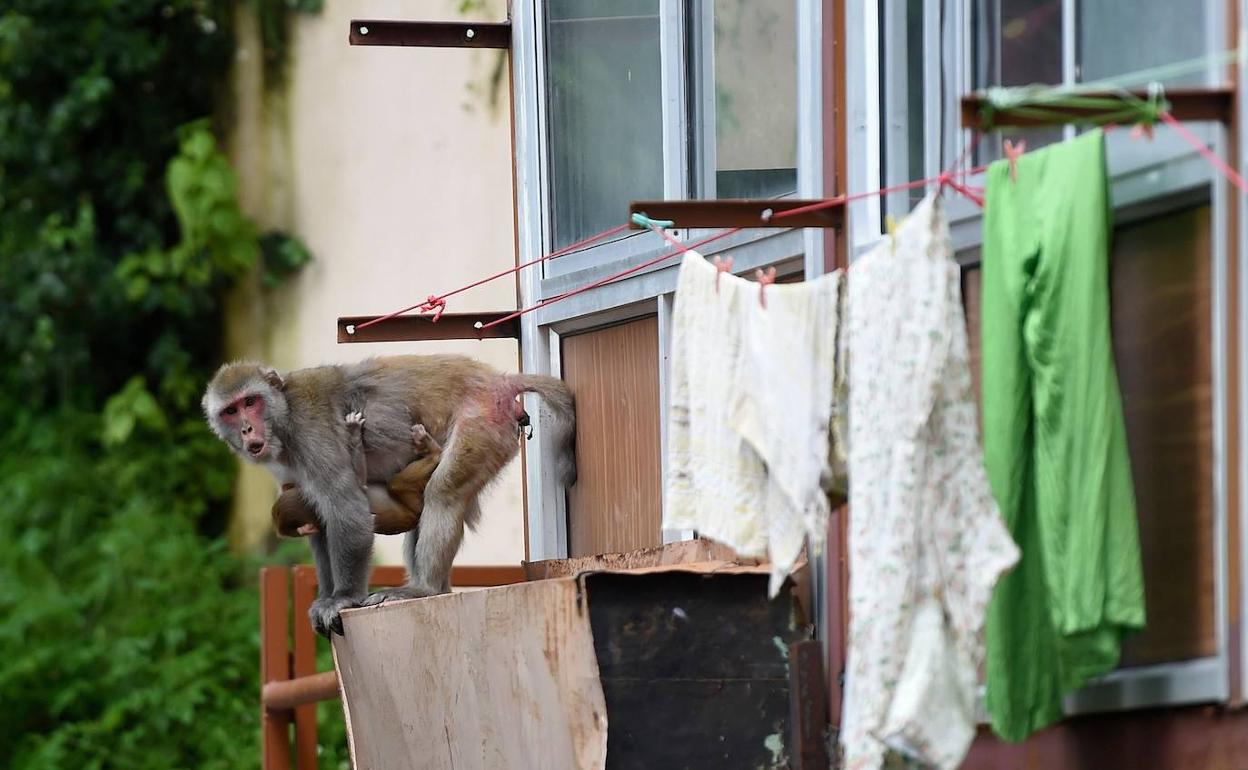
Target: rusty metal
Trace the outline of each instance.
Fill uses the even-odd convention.
[[[520,324],[517,318],[483,330],[482,326],[509,315],[515,311],[475,313],[443,313],[435,324],[430,316],[418,315],[397,316],[360,329],[361,325],[381,316],[353,316],[338,318],[337,342],[342,343],[482,339],[498,338],[518,340]]]
[[[1062,768],[1066,770],[1101,770],[1109,768],[1172,768],[1186,770],[1243,770],[1248,752],[1248,712],[1207,706],[1126,712],[1069,719],[1036,734],[1021,743],[1006,743],[983,729],[961,767],[965,770],[995,770],[999,768]]]
[[[262,687],[261,700],[266,709],[272,711],[311,708],[315,714],[315,703],[335,699],[339,696],[337,672],[332,670],[289,680],[269,682]],[[311,745],[315,748],[315,734]],[[301,760],[297,767],[304,767]]]
[[[792,199],[779,199],[695,200],[635,201],[630,204],[630,214],[640,213],[653,219],[673,221],[680,228],[698,227],[713,228],[739,227],[748,228],[780,228],[803,227],[840,228],[843,222],[843,206],[836,205],[787,217],[773,217],[777,213],[825,202],[820,200]],[[641,229],[639,225],[632,223],[633,229]]]
[[[1228,86],[1207,88],[1178,88],[1165,90],[1165,98],[1170,104],[1169,114],[1182,121],[1215,121],[1226,123],[1230,120],[1235,90]],[[1103,114],[1104,110],[1070,106],[1046,105],[1045,112],[1053,115],[1052,119],[1031,114],[1014,114],[1008,109],[997,109],[992,112],[992,128],[1008,127],[1017,128],[1052,125],[1074,122]],[[979,94],[968,94],[961,98],[961,117],[963,126],[983,128],[981,110],[986,105]],[[1119,95],[1112,91],[1079,92],[1081,96],[1113,99]],[[1141,99],[1147,99],[1149,94],[1141,89],[1130,92]]]
[[[280,567],[266,567],[260,571],[261,686],[289,679],[288,615],[289,609],[287,569]],[[261,706],[262,735],[262,770],[289,770],[291,758],[289,728],[292,720],[290,712],[275,712]]]
[[[827,738],[828,717],[826,695],[824,688],[822,659],[823,651],[819,642],[809,639],[790,644],[788,648],[790,676],[790,720],[792,769],[797,770],[824,770],[830,766],[827,750]]]
[[[511,24],[507,22],[475,23],[471,22],[442,22],[375,20],[352,20],[350,24],[349,43],[355,46],[380,46],[511,49]]]

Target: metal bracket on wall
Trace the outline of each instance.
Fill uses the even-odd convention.
[[[337,320],[337,343],[348,343],[481,339],[519,339],[519,320],[514,319],[483,330],[483,325],[512,314],[514,310],[476,313],[443,313],[437,322],[427,315],[406,315],[387,318],[362,328],[360,326],[374,321],[380,316],[362,316],[342,317]]]
[[[793,228],[802,227],[841,228],[843,221],[843,205],[832,205],[790,216],[776,217],[779,213],[808,206],[822,204],[827,200],[779,199],[668,200],[635,201],[630,204],[630,223],[632,214],[639,213],[656,220],[671,220],[678,228],[720,228],[731,227],[754,228]],[[632,228],[641,229],[641,225],[632,222]]]
[[[509,49],[511,45],[511,22],[474,23],[470,22],[439,22],[372,20],[352,20],[350,24],[349,41],[351,45],[368,46],[435,47]]]
[[[1164,97],[1170,106],[1168,112],[1180,121],[1215,121],[1226,123],[1230,120],[1234,96],[1234,88],[1228,86],[1207,88],[1182,88],[1166,89]],[[992,111],[992,127],[1009,127],[1014,128],[1058,125],[1095,119],[1098,113],[1104,113],[1104,109],[1072,106],[1045,105],[1041,116],[1033,109],[1014,112],[1005,107]],[[979,94],[968,94],[961,97],[961,119],[963,127],[984,129],[984,98]],[[1121,94],[1111,91],[1080,91],[1079,96],[1106,99],[1120,98]],[[1146,90],[1129,91],[1136,99],[1145,100],[1150,97]]]

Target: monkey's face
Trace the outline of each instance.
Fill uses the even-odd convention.
[[[223,407],[220,413],[220,418],[229,433],[237,437],[231,444],[249,459],[258,462],[264,461],[269,450],[268,431],[265,417],[266,403],[264,395],[260,393],[245,393]]]
[[[221,369],[210,384],[204,398],[203,404],[207,418],[215,433],[243,458],[258,463],[263,463],[275,457],[281,449],[280,441],[271,429],[272,423],[286,413],[286,404],[281,388],[284,384],[276,371],[249,364],[231,364]]]

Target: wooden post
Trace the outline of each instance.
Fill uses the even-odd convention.
[[[299,565],[292,568],[293,584],[293,599],[296,612],[293,621],[293,675],[296,679],[317,674],[316,650],[317,637],[310,623],[306,618],[306,613],[317,594],[317,581],[314,567],[307,565]],[[317,748],[317,708],[314,702],[295,708],[295,767],[299,770],[316,770],[318,765]]]
[[[264,567],[260,573],[261,593],[260,619],[261,631],[261,684],[290,680],[288,629],[289,625],[288,570],[283,567]],[[289,770],[291,760],[290,739],[291,711],[271,711],[265,708],[261,699],[262,751],[262,770]]]

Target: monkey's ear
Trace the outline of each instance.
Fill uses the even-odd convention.
[[[272,368],[266,367],[261,370],[261,376],[270,386],[279,391],[283,390],[285,386],[285,381],[278,371]]]

